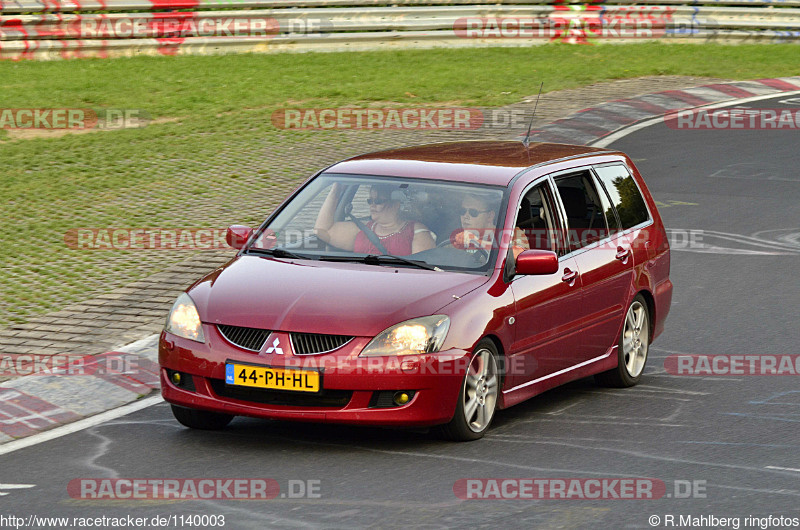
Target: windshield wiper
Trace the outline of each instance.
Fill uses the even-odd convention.
[[[330,261],[355,261],[362,262],[373,265],[392,264],[400,263],[427,270],[442,271],[439,267],[433,266],[421,260],[411,260],[400,256],[392,255],[382,255],[370,254],[365,256],[339,256],[333,255],[325,256],[321,256],[319,260]]]
[[[270,255],[274,257],[280,258],[299,259],[314,259],[310,256],[297,254],[282,248],[277,247],[272,249],[252,248],[247,249],[247,253],[252,253]]]

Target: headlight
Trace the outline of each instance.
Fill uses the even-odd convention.
[[[450,319],[444,315],[436,315],[432,316],[417,318],[400,323],[387,329],[375,337],[358,356],[376,356],[409,355],[438,352],[441,347],[449,329]]]
[[[200,319],[196,307],[194,303],[187,293],[183,293],[178,297],[169,314],[166,321],[165,330],[171,333],[184,338],[199,342],[205,342]]]

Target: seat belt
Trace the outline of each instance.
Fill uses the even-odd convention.
[[[347,215],[365,235],[368,239],[382,254],[387,255],[391,255],[386,248],[382,243],[377,235],[361,221],[354,216],[351,212],[348,212]]]

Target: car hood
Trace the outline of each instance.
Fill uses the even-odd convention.
[[[203,322],[274,330],[361,336],[372,336],[397,323],[416,317],[434,314],[443,307],[488,281],[487,276],[353,263],[320,262],[311,260],[284,260],[268,257],[243,255],[205,277],[188,291],[197,306],[200,317]]]

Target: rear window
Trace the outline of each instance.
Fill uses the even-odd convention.
[[[608,166],[596,167],[595,170],[619,216],[623,231],[624,230],[646,222],[650,220],[649,214],[643,197],[633,178],[623,165],[612,165]]]

